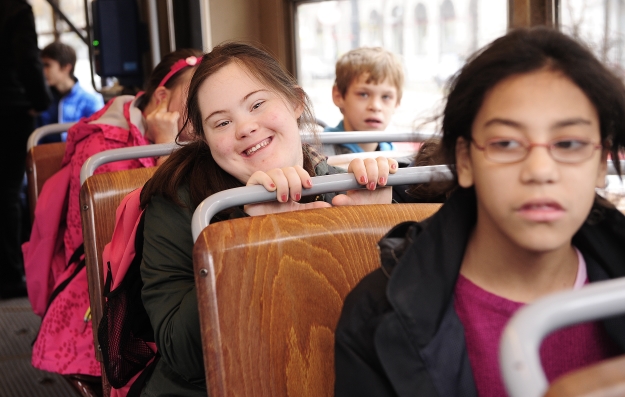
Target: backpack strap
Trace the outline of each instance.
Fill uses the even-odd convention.
[[[70,267],[73,263],[78,263],[75,269],[70,276],[56,287],[52,293],[49,299],[48,304],[46,308],[46,314],[53,301],[67,286],[85,266],[85,259],[80,259],[84,254],[84,244],[81,244],[74,252],[70,258],[66,267],[66,269]]]
[[[157,352],[153,360],[141,373],[133,383],[129,389],[126,397],[140,397],[142,391],[147,381],[151,376],[154,371],[157,364],[160,358],[160,354],[161,353]]]

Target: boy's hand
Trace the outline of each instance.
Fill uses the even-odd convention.
[[[251,176],[246,185],[248,186],[257,185],[262,185],[270,192],[276,191],[278,202],[245,205],[244,210],[248,215],[253,216],[274,213],[307,209],[330,207],[331,205],[325,202],[315,202],[304,204],[297,203],[301,198],[302,188],[308,188],[312,187],[312,182],[308,172],[304,170],[301,166],[278,168],[266,172],[258,171]]]
[[[366,185],[367,189],[363,189],[348,191],[347,194],[338,195],[332,200],[332,204],[337,206],[346,205],[381,204],[387,204],[392,202],[392,190],[390,187],[379,189],[375,188],[385,186],[388,180],[388,175],[397,172],[398,164],[396,160],[379,156],[377,159],[355,159],[351,161],[348,168],[348,172],[353,172],[355,177],[359,184]]]

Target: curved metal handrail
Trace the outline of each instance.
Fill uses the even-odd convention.
[[[40,127],[34,130],[30,135],[27,142],[27,153],[32,148],[36,146],[40,140],[44,137],[56,133],[66,132],[69,128],[75,124],[75,121],[70,123],[51,124],[44,126]]]
[[[192,229],[193,241],[195,242],[203,229],[209,224],[214,215],[225,209],[246,204],[272,201],[277,199],[277,192],[269,192],[261,185],[236,188],[222,191],[212,195],[201,202],[194,212],[192,219]],[[444,165],[416,167],[403,168],[388,177],[387,186],[407,184],[425,183],[435,181],[450,180],[453,176],[448,166]],[[309,189],[302,189],[302,196],[316,195],[326,193],[364,188],[365,187],[359,184],[351,173],[312,177],[313,187]]]
[[[361,143],[386,142],[422,142],[441,135],[433,132],[396,132],[374,131],[355,131],[351,132],[323,132],[318,134],[319,141],[323,144]],[[303,134],[303,140],[310,142],[315,140]]]
[[[542,397],[548,388],[548,382],[541,365],[539,351],[542,340],[549,334],[558,329],[578,323],[597,320],[625,313],[625,278],[593,283],[578,290],[557,293],[543,298],[520,309],[511,319],[505,327],[500,344],[500,366],[507,391],[511,397]]]
[[[93,175],[97,167],[110,162],[133,159],[149,157],[163,156],[171,154],[171,152],[181,146],[173,142],[172,143],[160,144],[154,144],[116,149],[108,150],[95,154],[87,159],[81,168],[80,177],[81,187],[87,178]]]

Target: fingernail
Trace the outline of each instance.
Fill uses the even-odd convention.
[[[385,179],[384,177],[380,177],[379,179],[379,183],[380,185],[384,185],[385,183]]]
[[[288,201],[287,200],[287,195],[285,194],[284,193],[281,197],[281,201],[284,202]]]
[[[392,164],[391,167],[392,169],[396,169],[397,168],[397,164]]]
[[[295,197],[295,201],[299,201],[301,197],[301,194],[296,194]]]
[[[308,186],[312,186],[312,182],[309,178],[306,182]]]
[[[375,184],[374,182],[370,182],[367,187],[370,190],[375,190]]]
[[[366,180],[365,176],[361,176],[360,178],[360,182],[365,183],[366,181]]]
[[[271,188],[275,188],[276,187],[274,183],[271,183],[270,186]]]

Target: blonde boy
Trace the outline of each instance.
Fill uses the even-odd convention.
[[[384,131],[388,125],[396,109],[400,103],[404,78],[403,67],[398,57],[392,53],[380,47],[362,47],[348,52],[339,58],[336,65],[336,79],[332,91],[333,101],[343,115],[343,120],[334,128],[327,127],[324,131],[336,132],[343,131]],[[343,144],[335,146],[335,152],[339,154],[379,150],[393,150],[393,145],[387,141],[378,143]]]

